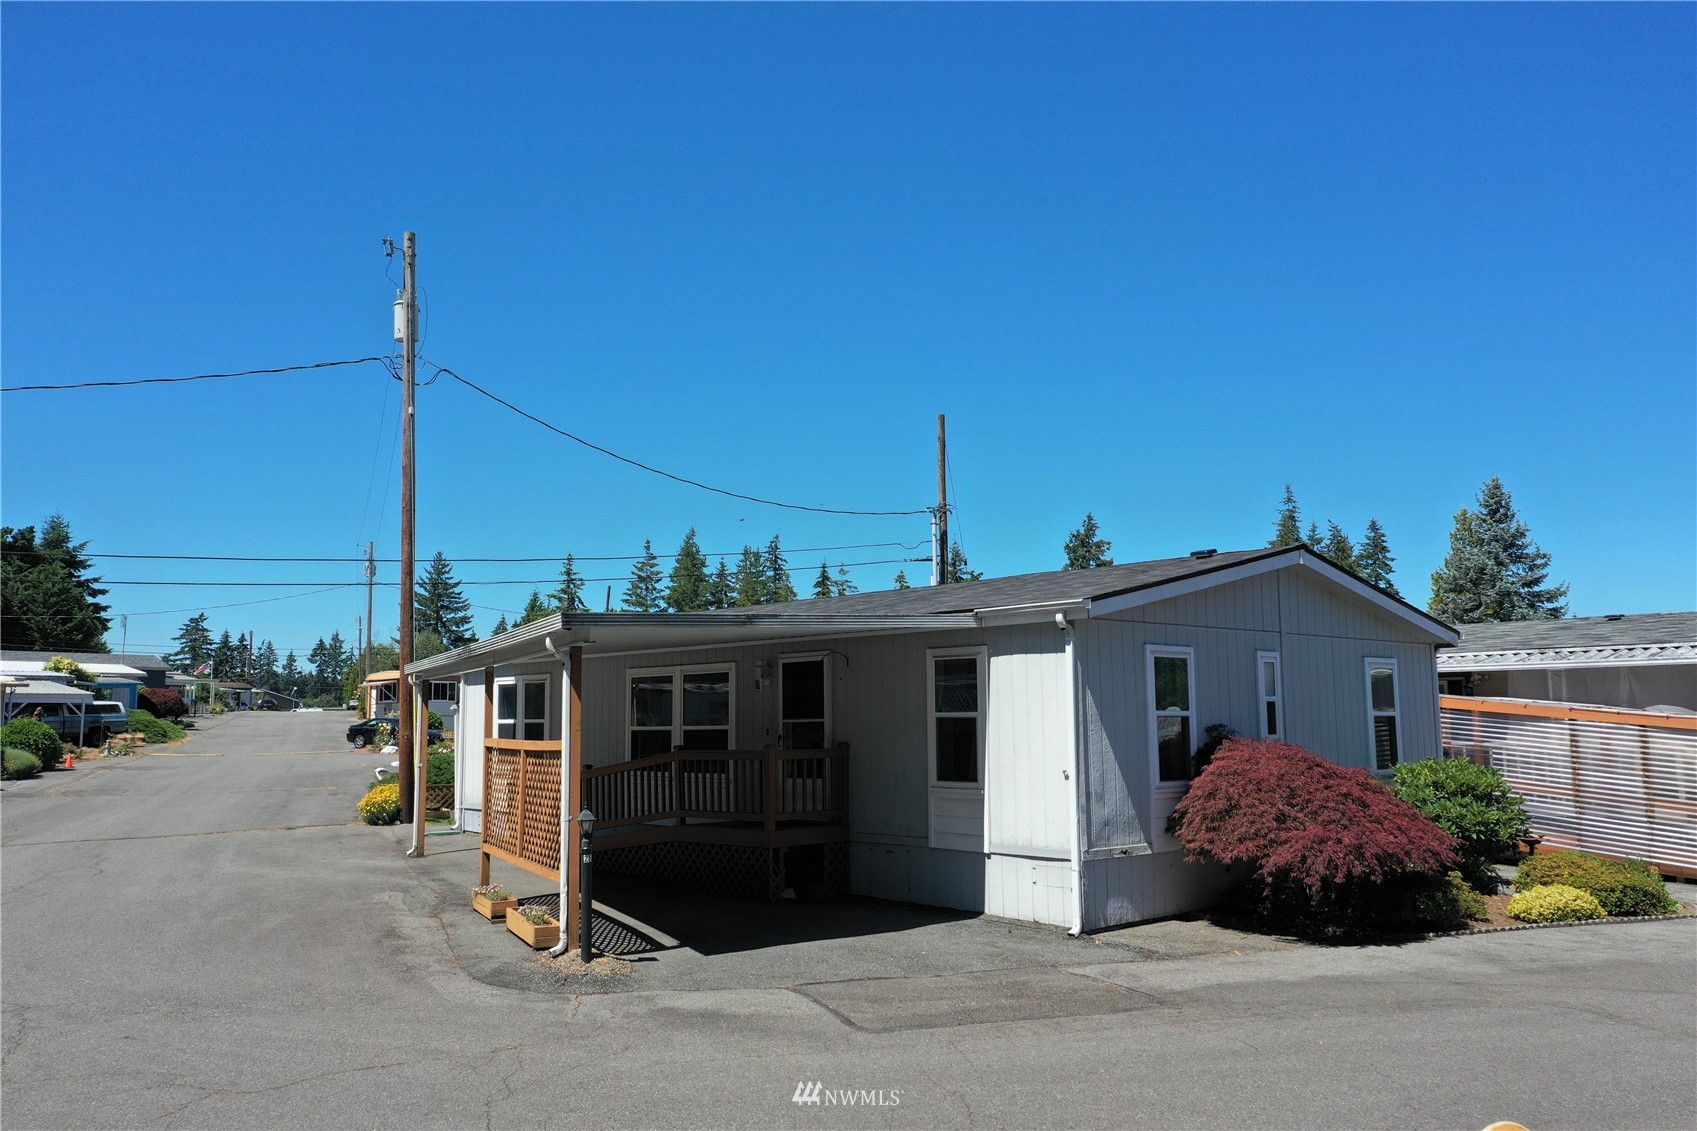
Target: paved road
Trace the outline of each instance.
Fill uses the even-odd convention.
[[[452,946],[468,857],[444,851],[423,862],[404,860],[399,832],[352,824],[353,807],[377,759],[340,742],[346,715],[252,715],[217,719],[175,754],[85,766],[0,793],[3,833],[3,1115],[6,1128],[834,1126],[1473,1127],[1507,1116],[1533,1127],[1697,1127],[1697,923],[1690,921],[1512,933],[1399,947],[1289,950],[1166,961],[1107,961],[1133,952],[1079,943],[1080,973],[1029,967],[937,978],[718,991],[649,991],[586,995],[507,988],[476,978]],[[881,1091],[886,1105],[845,1110],[829,1104],[845,1089]],[[792,1103],[800,1081],[822,1083],[819,1107]],[[999,1001],[1030,1019],[997,1022]]]

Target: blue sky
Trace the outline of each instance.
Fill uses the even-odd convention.
[[[1403,593],[1423,605],[1454,514],[1490,475],[1502,475],[1581,615],[1697,605],[1697,165],[1692,5],[1070,6],[4,5],[3,32],[4,383],[178,376],[388,353],[394,288],[379,240],[415,229],[429,320],[422,355],[599,444],[730,490],[832,508],[906,511],[935,503],[935,414],[948,414],[956,524],[973,565],[993,575],[1058,567],[1065,535],[1093,510],[1120,561],[1264,544],[1286,480],[1311,518],[1387,527]],[[95,553],[357,556],[367,539],[398,553],[397,385],[372,364],[295,376],[3,397],[0,510],[10,526],[62,511]],[[791,557],[801,585],[819,565],[923,555],[926,519],[825,516],[741,503],[645,475],[551,435],[445,378],[419,392],[419,551],[458,558],[666,553],[692,524],[710,553],[781,535],[786,548],[904,543]],[[191,611],[301,651],[335,628],[351,639],[364,589],[294,595],[361,579],[357,565],[100,561],[109,580],[313,582],[282,588],[112,586],[132,646],[162,651]],[[463,564],[466,581],[549,580],[558,564]],[[468,585],[484,632],[530,585]],[[863,589],[888,587],[898,564],[853,568]],[[396,590],[379,590],[378,634],[394,633]]]

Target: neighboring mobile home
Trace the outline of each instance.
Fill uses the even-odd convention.
[[[413,665],[416,682],[460,680],[458,816],[490,855],[557,878],[561,843],[575,844],[578,806],[595,811],[597,866],[758,895],[852,892],[1090,930],[1192,910],[1216,898],[1224,872],[1185,861],[1165,825],[1192,777],[1192,756],[1210,724],[1286,739],[1342,764],[1385,774],[1399,761],[1437,756],[1440,746],[1434,650],[1458,639],[1454,630],[1299,547],[1253,550],[702,613],[562,613]]]
[[[1482,624],[1460,626],[1460,643],[1438,652],[1439,672],[1445,694],[1607,706],[1639,710],[1697,712],[1697,612],[1673,612]]]

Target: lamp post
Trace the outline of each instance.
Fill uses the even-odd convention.
[[[580,925],[580,960],[587,965],[592,959],[592,867],[593,863],[592,836],[595,824],[594,814],[585,807],[578,815],[577,822],[580,828],[579,917]]]

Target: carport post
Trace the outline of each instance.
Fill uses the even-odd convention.
[[[425,814],[427,750],[428,742],[428,716],[421,690],[421,682],[417,676],[410,677],[412,710],[411,715],[412,730],[411,749],[406,756],[413,762],[413,845],[409,855],[421,858],[425,853]]]
[[[580,644],[568,648],[565,670],[565,704],[567,713],[562,730],[562,812],[568,817],[560,847],[560,867],[563,921],[566,928],[563,944],[587,936],[587,925],[582,920],[577,901],[569,898],[568,881],[583,833],[577,818],[584,807],[583,788],[583,760],[582,689],[583,651]]]

